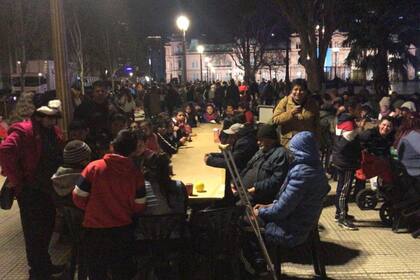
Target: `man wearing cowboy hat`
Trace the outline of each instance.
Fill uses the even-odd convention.
[[[57,119],[61,117],[61,101],[52,99],[48,104],[37,109],[29,120],[14,124],[9,128],[8,136],[0,145],[0,161],[3,175],[7,176],[10,186],[13,190],[18,202],[25,242],[30,279],[51,279],[52,275],[58,272],[62,267],[52,265],[48,249],[53,231],[56,212],[52,197],[53,187],[50,179],[61,163],[62,145],[62,135],[57,125]]]

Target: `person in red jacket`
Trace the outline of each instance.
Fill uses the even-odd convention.
[[[64,267],[52,265],[48,249],[54,226],[56,211],[52,196],[54,190],[50,179],[61,163],[61,158],[63,144],[61,130],[56,126],[57,120],[60,116],[60,100],[51,100],[47,106],[42,106],[36,110],[30,120],[15,123],[9,128],[7,137],[0,145],[0,164],[2,168],[2,174],[6,176],[17,200],[20,210],[20,214],[26,250],[30,279],[51,279],[51,275],[61,272]]]
[[[143,174],[135,165],[131,158],[137,151],[138,140],[135,132],[125,129],[120,131],[111,144],[111,154],[106,154],[102,159],[91,162],[82,172],[81,177],[73,191],[73,200],[76,206],[85,211],[83,226],[86,230],[84,240],[89,279],[94,280],[100,280],[107,279],[107,270],[110,269],[113,279],[131,279],[135,273],[135,267],[132,262],[133,228],[132,229],[133,216],[141,212],[145,209],[146,194]]]

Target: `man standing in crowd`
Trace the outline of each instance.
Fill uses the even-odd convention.
[[[109,123],[111,114],[117,112],[116,107],[112,104],[110,102],[108,98],[108,93],[105,84],[101,81],[96,81],[93,85],[93,91],[92,95],[90,99],[86,98],[79,107],[76,108],[74,114],[74,119],[81,120],[85,122],[89,128],[90,136],[94,137],[98,134],[104,131],[108,131],[109,127]]]
[[[273,122],[281,127],[281,144],[286,148],[291,138],[298,133],[302,131],[309,131],[314,133],[316,141],[319,143],[320,131],[320,119],[319,108],[315,101],[311,97],[308,92],[306,81],[302,79],[298,79],[294,81],[293,80],[291,93],[287,97],[282,99],[276,107],[272,118]]]
[[[271,125],[264,125],[258,129],[257,138],[261,147],[250,160],[241,175],[244,185],[248,190],[251,197],[251,203],[256,204],[267,204],[273,201],[281,186],[286,176],[288,169],[288,162],[286,149],[280,145],[275,126]]]
[[[232,104],[234,107],[235,108],[237,107],[240,100],[240,95],[238,86],[236,85],[234,80],[232,79],[231,78],[230,83],[226,90],[226,104]]]
[[[54,227],[56,212],[52,196],[53,190],[51,178],[61,163],[62,147],[62,135],[56,124],[61,114],[60,109],[61,104],[59,100],[52,100],[48,104],[37,109],[30,120],[17,123],[11,126],[8,132],[8,137],[0,144],[0,163],[2,167],[2,174],[7,177],[10,186],[13,190],[18,202],[25,243],[27,259],[30,269],[29,273],[32,280],[40,280],[51,279],[53,274],[61,273],[63,266],[52,265],[48,250]]]

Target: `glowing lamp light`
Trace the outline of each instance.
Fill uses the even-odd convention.
[[[190,23],[189,19],[186,16],[182,15],[176,19],[176,24],[178,28],[179,29],[184,32],[188,30]]]
[[[38,73],[38,77],[42,77],[42,73]]]
[[[129,75],[131,77],[133,77],[133,72],[130,72]]]
[[[197,48],[197,52],[201,54],[204,52],[204,46],[202,45],[198,45]]]

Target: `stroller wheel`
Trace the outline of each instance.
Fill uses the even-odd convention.
[[[386,202],[381,206],[379,213],[380,218],[382,222],[385,226],[392,226],[393,224],[394,216],[394,212],[395,212],[391,204],[392,203]]]
[[[361,210],[371,210],[375,208],[378,202],[376,191],[374,191],[370,189],[363,189],[357,193],[356,199],[356,203]]]

